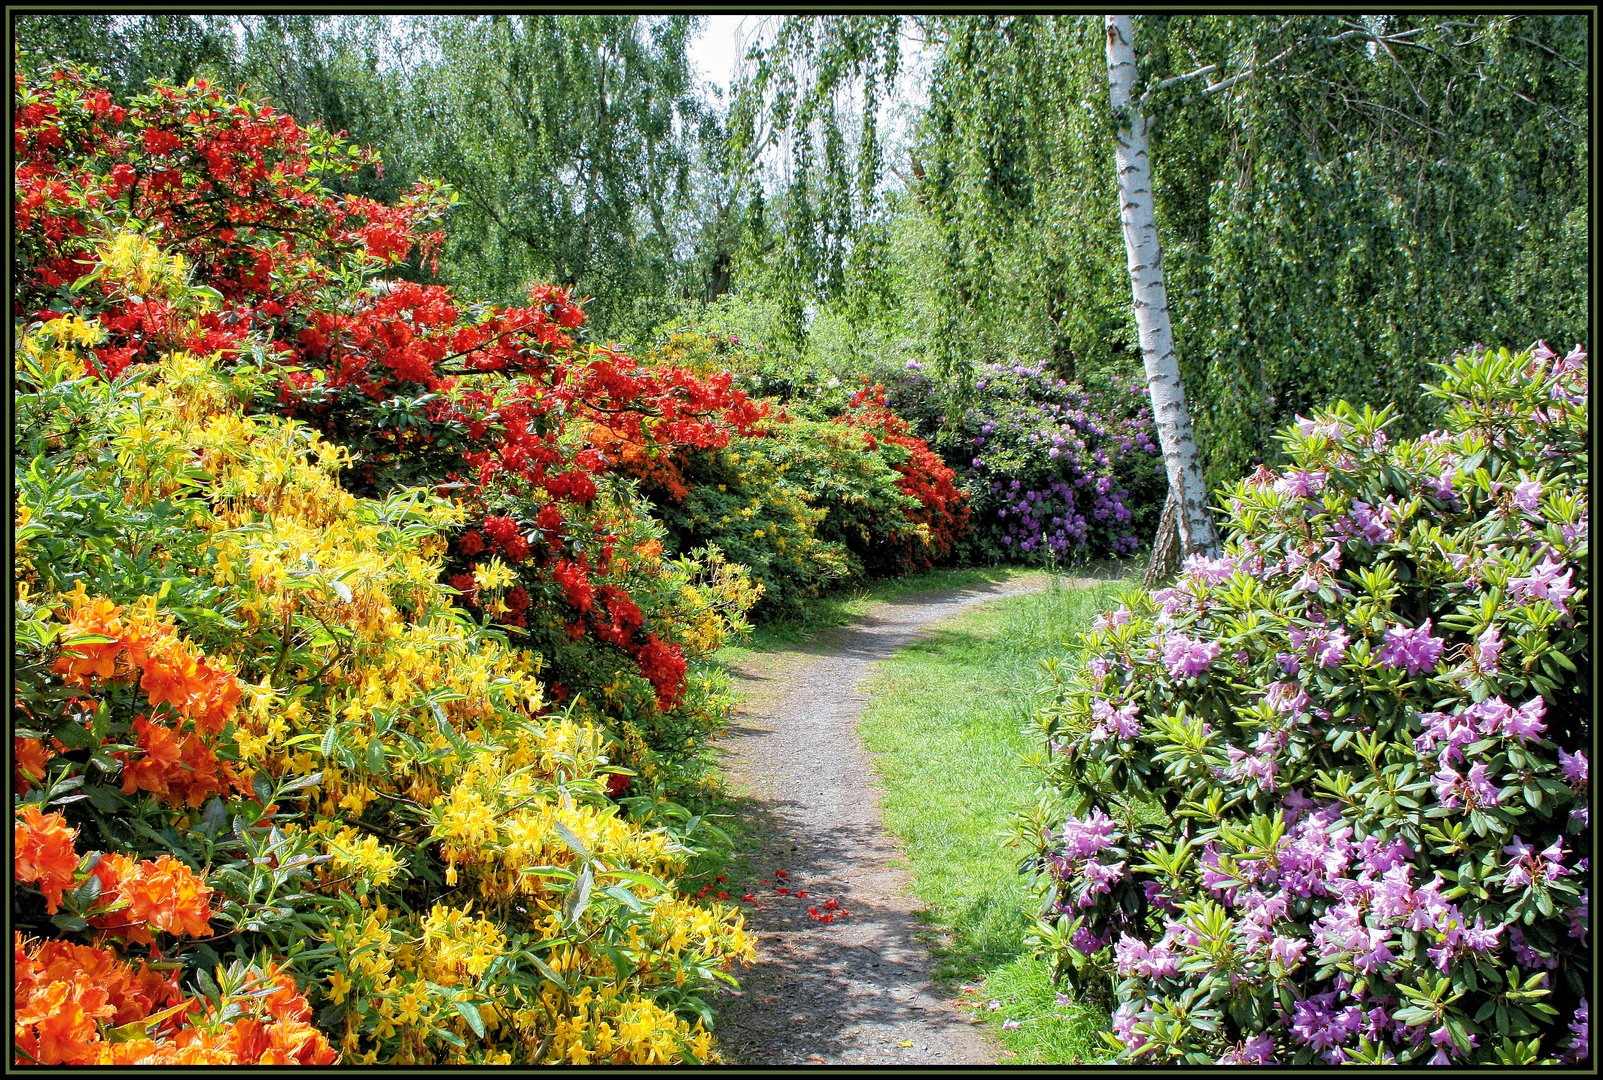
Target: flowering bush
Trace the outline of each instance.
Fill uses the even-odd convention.
[[[1131,598],[1083,639],[1078,670],[1055,672],[1053,700],[1038,713],[1055,811],[1044,804],[1029,825],[1045,897],[1041,931],[1068,976],[1086,987],[1113,978],[1118,1059],[1163,1062],[1530,1062],[1587,1058],[1590,691],[1587,370],[1580,348],[1561,358],[1541,344],[1524,353],[1476,352],[1454,359],[1430,393],[1445,402],[1446,429],[1395,443],[1385,433],[1390,413],[1336,406],[1283,435],[1290,465],[1278,474],[1263,469],[1223,492],[1229,540],[1222,559],[1191,558],[1175,587]]]
[[[773,424],[770,434],[736,438],[726,448],[697,455],[687,463],[685,494],[677,500],[668,495],[655,495],[655,504],[676,549],[687,550],[707,544],[748,570],[761,592],[757,607],[768,615],[794,609],[798,602],[853,577],[861,569],[843,543],[822,535],[828,508],[816,505],[814,494],[804,484],[807,453],[830,434],[846,434],[839,426],[803,422]]]
[[[956,475],[922,439],[910,433],[909,424],[887,407],[884,388],[873,384],[854,394],[840,421],[863,434],[864,449],[881,455],[896,473],[897,484],[907,503],[901,514],[889,515],[890,506],[869,506],[879,522],[866,522],[857,529],[865,545],[864,560],[873,569],[905,573],[915,569],[926,569],[950,559],[968,532],[967,494],[956,487]]]
[[[180,355],[109,382],[78,377],[88,346],[60,340],[64,318],[26,333],[19,352],[18,613],[15,774],[18,802],[13,920],[20,933],[18,1046],[39,1061],[327,1061],[333,1058],[400,1062],[701,1060],[710,1052],[695,992],[749,947],[732,909],[686,903],[672,888],[690,837],[661,798],[615,799],[623,746],[596,722],[546,714],[537,657],[463,617],[441,584],[442,527],[463,511],[423,492],[400,492],[383,502],[355,498],[336,483],[344,453],[295,422],[242,415],[250,390],[203,361]],[[24,966],[56,968],[65,942],[139,987],[159,959],[164,984],[120,1003],[55,972],[25,984]],[[254,989],[283,975],[294,982],[282,1005]],[[70,1031],[46,1007],[71,997]]]
[[[727,710],[714,679],[695,669],[754,599],[743,573],[715,556],[668,560],[625,471],[587,441],[672,451],[722,445],[761,414],[726,382],[638,370],[627,358],[582,342],[583,311],[562,291],[538,286],[519,310],[465,306],[437,287],[372,280],[438,239],[420,231],[445,207],[437,188],[393,208],[331,195],[322,179],[364,160],[325,135],[196,83],[115,105],[80,71],[17,82],[18,323],[15,770],[18,1059],[57,1062],[449,1062],[662,1062],[708,1058],[701,989],[750,950],[734,910],[686,901],[674,888],[697,822],[666,799],[652,772],[690,756]]]
[[[768,413],[760,429],[729,444],[727,451],[694,453],[679,460],[661,455],[636,474],[682,549],[712,543],[752,571],[764,590],[762,605],[768,613],[783,610],[824,587],[865,574],[901,573],[949,559],[966,530],[965,495],[955,486],[955,474],[887,408],[880,389],[868,385],[819,419],[804,418],[789,405]],[[707,377],[716,365],[729,365],[738,382],[757,366],[735,336],[713,338],[686,328],[670,333],[644,356],[654,366],[685,365]]]
[[[812,421],[779,414],[758,435],[735,439],[724,449],[695,456],[686,464],[683,493],[646,486],[679,548],[711,544],[750,570],[763,589],[761,605],[767,614],[786,610],[823,588],[866,575],[905,572],[949,558],[966,525],[966,510],[950,469],[919,440],[905,434],[905,424],[881,406],[860,401],[838,421]]]
[[[18,77],[16,212],[30,237],[18,309],[42,321],[95,319],[98,335],[85,360],[90,369],[112,378],[132,363],[175,349],[260,367],[273,376],[253,384],[255,407],[302,419],[349,451],[339,473],[345,489],[377,496],[411,484],[451,491],[467,510],[447,571],[466,604],[538,648],[555,698],[580,696],[609,715],[632,749],[626,760],[648,771],[686,756],[728,712],[714,677],[690,669],[753,602],[738,567],[666,562],[643,509],[608,476],[641,476],[644,462],[672,464],[689,451],[723,446],[764,414],[725,375],[702,378],[671,366],[644,370],[624,355],[585,343],[583,309],[562,289],[535,285],[527,306],[505,309],[461,303],[442,287],[374,278],[438,247],[447,193],[424,183],[396,208],[332,194],[325,181],[373,159],[266,107],[231,99],[202,83],[156,89],[125,107],[113,105],[83,72],[65,67],[36,82]]]
[[[888,406],[905,416],[958,473],[970,494],[974,555],[988,560],[1046,556],[1058,562],[1129,553],[1149,538],[1166,489],[1146,389],[1140,381],[1110,377],[1094,387],[1065,383],[1039,367],[992,365],[982,368],[969,397],[959,401],[916,368],[885,376]]]

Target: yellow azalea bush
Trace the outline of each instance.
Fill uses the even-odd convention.
[[[92,374],[104,327],[71,315],[21,326],[16,355],[17,409],[15,780],[19,836],[74,838],[42,862],[18,865],[13,924],[30,940],[75,942],[133,966],[159,961],[176,986],[221,1010],[244,970],[281,971],[332,1055],[353,1063],[699,1062],[714,1057],[700,993],[753,951],[734,908],[684,899],[674,888],[694,842],[660,791],[618,800],[618,779],[657,766],[649,744],[702,736],[716,724],[721,687],[703,672],[689,680],[702,714],[684,730],[639,729],[614,718],[651,699],[652,685],[618,678],[598,699],[556,703],[542,679],[543,657],[463,610],[443,583],[444,532],[462,524],[461,508],[430,490],[400,488],[381,499],[356,497],[340,481],[349,454],[295,420],[247,413],[260,379],[252,365],[176,349],[108,380]],[[750,580],[716,551],[674,561],[646,540],[635,557],[667,598],[660,616],[690,657],[716,650],[755,598]],[[107,931],[134,900],[107,889],[90,853],[175,861],[210,898],[206,914],[128,941]],[[178,320],[211,311],[214,297],[190,284],[186,264],[148,237],[121,234],[97,246],[93,282],[169,304]],[[152,1007],[150,1061],[199,1044]],[[86,1062],[137,1007],[78,1025],[76,1050]],[[476,570],[486,595],[503,586],[490,560]],[[297,1034],[296,1053],[323,1054]]]

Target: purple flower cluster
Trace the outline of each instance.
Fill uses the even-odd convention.
[[[1111,978],[1116,989],[1113,1034],[1141,1062],[1306,1063],[1494,1063],[1513,1039],[1538,1041],[1541,1057],[1580,1062],[1591,1052],[1584,998],[1589,979],[1589,760],[1582,747],[1590,737],[1586,454],[1585,366],[1539,350],[1456,359],[1441,387],[1452,428],[1417,439],[1389,440],[1373,416],[1346,407],[1302,421],[1288,440],[1289,467],[1260,471],[1225,492],[1228,542],[1222,558],[1191,557],[1173,587],[1128,596],[1081,638],[1085,662],[1058,672],[1056,697],[1036,714],[1044,736],[1062,749],[1046,766],[1070,804],[1091,809],[1047,834],[1036,867],[1049,871],[1049,919],[1068,920],[1071,979]],[[1225,1001],[1208,1026],[1161,1019]]]
[[[1422,626],[1414,628],[1395,626],[1385,632],[1383,644],[1376,658],[1381,664],[1402,669],[1411,675],[1433,668],[1442,651],[1444,642],[1442,638],[1431,634],[1431,620],[1426,619]]]
[[[1189,678],[1200,674],[1208,669],[1219,654],[1220,646],[1214,642],[1203,642],[1181,633],[1167,635],[1163,648],[1163,661],[1173,678]]]
[[[1115,377],[1092,389],[1058,380],[1038,365],[988,365],[976,380],[971,397],[959,407],[939,383],[912,369],[885,374],[890,407],[915,423],[916,430],[965,478],[970,494],[971,523],[986,556],[1003,558],[1048,557],[1060,562],[1133,551],[1143,541],[1165,488],[1145,386]]]

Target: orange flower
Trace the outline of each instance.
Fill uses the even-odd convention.
[[[177,1032],[174,1043],[159,1042],[149,1037],[179,1024],[196,1003],[185,997],[177,985],[178,972],[158,973],[141,961],[137,967],[100,948],[51,939],[31,946],[18,933],[14,938],[16,1008],[14,1034],[17,1062],[37,1061],[48,1064],[199,1064],[232,1062],[232,1058],[220,1058],[202,1038],[196,1050],[184,1036],[189,1029]],[[101,1026],[118,1026],[142,1020],[149,1020],[147,1037],[109,1045],[100,1037]]]
[[[197,731],[203,734],[216,734],[221,732],[234,714],[242,693],[233,672],[202,656],[197,659],[197,674],[204,682],[205,692],[192,701],[189,714],[193,720]]]
[[[164,855],[154,862],[144,861],[119,883],[119,895],[128,900],[128,908],[113,914],[123,916],[121,921],[147,925],[174,935],[204,936],[210,933],[209,923],[211,890],[183,863],[170,855]],[[150,941],[148,932],[143,934],[143,940]]]
[[[164,797],[170,793],[168,774],[180,759],[181,754],[176,735],[171,728],[151,721],[142,714],[135,717],[134,724],[137,743],[143,752],[137,760],[130,760],[129,752],[118,752],[116,756],[123,762],[123,776],[122,791],[129,795],[138,790],[145,790]]]
[[[92,1045],[100,1040],[95,1016],[110,1015],[111,1010],[104,1002],[104,992],[74,984],[56,982],[34,997],[27,1007],[19,1009],[15,1019],[14,1034],[16,1045],[34,1060],[42,1064],[82,1064],[94,1060]],[[86,990],[87,1003],[79,994]]]
[[[102,880],[101,903],[110,904],[126,899],[126,906],[91,919],[92,924],[112,935],[131,942],[153,944],[150,927],[176,935],[203,936],[209,934],[210,900],[213,892],[184,863],[167,854],[153,862],[147,860],[136,864],[130,859],[117,853],[105,853],[92,872]]]
[[[43,778],[48,762],[54,753],[42,741],[35,739],[16,737],[14,741],[14,783],[19,793],[26,794],[31,788],[32,782]]]
[[[226,1034],[228,1049],[241,1064],[282,1065],[323,1065],[335,1063],[337,1055],[319,1030],[299,1021],[285,1020],[269,1024],[253,1018],[244,1018],[231,1025]]]
[[[184,996],[178,985],[179,971],[171,971],[164,974],[150,968],[142,960],[137,967],[120,959],[106,949],[58,940],[47,940],[39,944],[31,956],[25,952],[19,933],[16,938],[18,955],[17,995],[20,1002],[28,995],[31,986],[82,979],[89,985],[102,988],[115,1012],[112,1022],[119,1025],[144,1017],[182,1001]]]
[[[119,660],[125,657],[128,665],[121,674],[140,673],[140,684],[152,705],[169,704],[179,713],[194,720],[202,734],[219,734],[233,715],[241,695],[236,679],[225,663],[207,660],[204,654],[182,639],[172,623],[158,618],[154,597],[146,597],[126,610],[104,598],[88,598],[81,584],[69,597],[72,612],[61,634],[62,651],[54,670],[85,683],[90,675],[108,679],[118,677]],[[73,640],[87,636],[112,637],[111,642],[88,642]]]
[[[19,882],[37,882],[47,901],[47,913],[54,914],[58,911],[64,889],[72,888],[79,859],[74,847],[75,830],[69,828],[64,818],[58,813],[41,814],[36,804],[28,804],[19,811],[14,831],[14,877]]]
[[[263,999],[263,1005],[271,1016],[278,1020],[310,1021],[312,1014],[310,1004],[300,990],[292,976],[286,973],[272,974],[272,982],[279,988]]]
[[[203,701],[209,688],[199,669],[196,656],[179,639],[167,637],[153,643],[143,669],[140,685],[152,705],[170,703],[177,711],[187,714],[190,699],[198,695]]]
[[[56,672],[82,678],[92,675],[107,678],[114,677],[117,659],[124,652],[122,608],[105,598],[88,599],[80,582],[75,592],[67,595],[72,603],[72,613],[60,636],[62,653],[53,667]],[[112,638],[111,642],[77,642],[72,639],[85,636],[102,636]]]
[[[177,1065],[230,1065],[242,1063],[226,1047],[226,1035],[212,1035],[197,1028],[184,1028],[176,1033],[170,1041],[159,1042],[146,1038],[123,1043],[102,1045],[99,1052],[98,1064]]]

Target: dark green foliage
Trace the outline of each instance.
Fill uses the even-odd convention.
[[[1271,451],[1270,432],[1299,411],[1340,396],[1364,398],[1424,380],[1427,365],[1482,333],[1504,340],[1580,340],[1585,335],[1589,28],[1582,16],[1143,16],[1136,45],[1149,98],[1158,221],[1179,356],[1210,484],[1232,477]],[[910,292],[900,280],[892,308],[934,308],[944,319],[926,333],[933,357],[950,362],[1048,357],[1063,376],[1100,363],[1131,373],[1138,362],[1116,198],[1103,34],[1096,16],[905,16],[899,24],[935,49],[930,104],[908,168],[911,192],[905,212],[929,221],[935,236],[921,248],[925,275]],[[810,18],[765,57],[773,125],[842,122],[796,104],[854,72],[888,74],[903,61],[885,16],[862,20],[877,36],[854,35],[819,24],[856,20]],[[834,162],[825,138],[818,158],[797,157],[794,189],[818,204],[856,191],[882,164],[865,149],[853,163]],[[793,210],[772,227],[795,262],[849,246],[839,232]],[[870,295],[883,284],[819,274],[810,281],[819,292]],[[1433,421],[1426,401],[1410,395],[1400,403],[1402,431],[1415,432]],[[799,58],[813,63],[814,84],[784,81]]]

